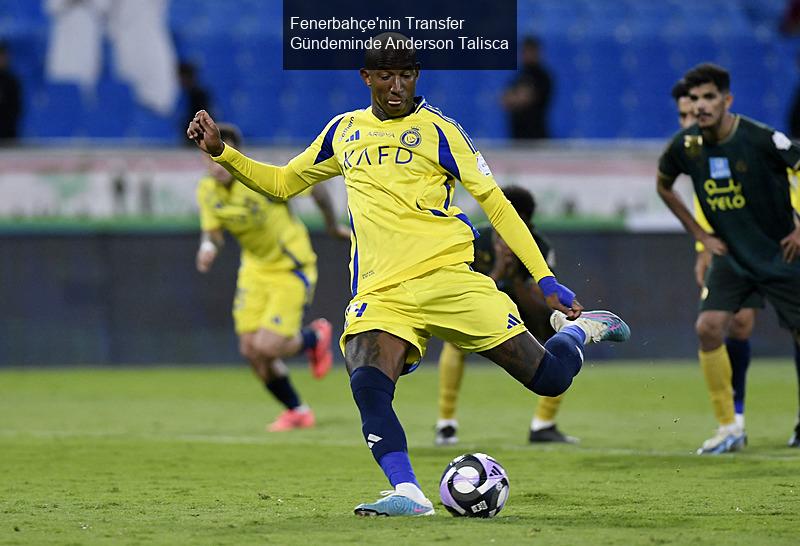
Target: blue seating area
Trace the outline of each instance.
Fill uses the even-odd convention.
[[[784,38],[776,31],[786,0],[706,0],[697,3],[678,0],[519,0],[518,36],[533,34],[542,38],[544,58],[556,81],[550,119],[551,131],[558,138],[661,138],[673,133],[676,121],[668,91],[676,79],[691,65],[710,59],[731,70],[736,110],[784,129],[788,105],[800,73],[795,61],[800,51],[800,40]],[[307,141],[337,112],[367,106],[369,97],[356,73],[282,71],[281,8],[280,0],[229,0],[224,15],[235,18],[220,25],[218,0],[171,0],[170,24],[179,57],[197,64],[202,84],[210,91],[216,115],[239,124],[248,138],[266,142]],[[181,122],[178,115],[161,117],[136,104],[127,86],[115,79],[108,48],[101,82],[92,93],[84,93],[73,85],[48,83],[43,76],[49,22],[37,0],[1,0],[0,5],[0,36],[11,44],[13,68],[23,81],[25,96],[22,136],[31,139],[60,137],[149,139],[165,143],[179,143]],[[423,72],[418,89],[433,103],[458,120],[474,138],[507,139],[506,119],[498,100],[513,71],[441,72]]]

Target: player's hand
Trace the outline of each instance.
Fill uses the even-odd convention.
[[[217,255],[218,251],[216,247],[212,244],[207,245],[203,244],[198,250],[196,257],[196,266],[198,271],[202,273],[207,273],[210,269]]]
[[[701,289],[704,285],[704,280],[706,272],[711,263],[712,257],[711,252],[705,251],[697,253],[696,262],[694,268],[695,279],[697,284]]]
[[[221,154],[224,149],[224,144],[221,138],[219,129],[214,121],[208,113],[204,110],[200,110],[195,115],[188,127],[186,133],[188,138],[194,141],[201,150],[215,157]]]
[[[545,298],[545,300],[550,308],[564,313],[568,320],[574,320],[578,318],[584,308],[575,298],[575,293],[567,287],[558,283],[554,277],[548,276],[539,280],[538,284]]]
[[[789,263],[800,257],[800,227],[795,227],[795,229],[787,236],[780,241],[784,261]]]
[[[717,237],[710,234],[706,234],[700,241],[704,246],[706,250],[715,255],[720,255],[718,256],[726,255],[728,252],[727,246],[723,240]]]
[[[327,227],[327,231],[328,235],[337,239],[350,241],[351,237],[351,230],[348,228],[339,224],[335,224]]]

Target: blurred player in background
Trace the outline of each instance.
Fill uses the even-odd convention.
[[[539,286],[534,282],[529,272],[491,226],[479,230],[481,235],[475,242],[475,256],[474,269],[492,278],[498,288],[507,294],[517,306],[523,323],[540,343],[544,343],[555,333],[549,321],[552,311],[547,304]],[[444,344],[439,360],[439,416],[437,421],[435,441],[436,445],[455,445],[458,441],[457,433],[458,423],[455,417],[457,400],[465,365],[465,354],[449,342]],[[556,397],[539,397],[529,433],[529,441],[533,443],[550,442],[577,443],[578,439],[564,434],[556,427],[555,418],[564,395]],[[536,206],[534,196],[524,188],[509,185],[501,190],[530,231],[551,270],[555,264],[555,254],[549,242],[535,230],[533,222]]]
[[[754,292],[762,293],[775,308],[782,325],[791,331],[797,344],[800,338],[800,228],[791,205],[787,170],[800,168],[800,149],[781,133],[743,116],[731,113],[730,76],[723,68],[709,63],[693,67],[684,77],[697,123],[679,132],[666,148],[659,161],[657,190],[663,200],[692,236],[714,255],[705,278],[696,328],[700,343],[699,356],[719,426],[716,434],[702,445],[698,454],[714,454],[740,450],[745,444],[744,429],[735,419],[729,355],[723,342],[734,315]],[[689,175],[704,214],[713,232],[709,233],[696,221],[672,186],[680,173]],[[796,433],[790,442],[796,442]]]
[[[387,32],[373,39],[382,45],[368,50],[359,76],[371,91],[371,107],[335,116],[306,150],[281,167],[255,162],[222,141],[216,125],[207,113],[201,110],[187,129],[187,136],[236,177],[254,189],[280,199],[287,199],[330,177],[344,175],[348,196],[351,227],[351,301],[346,311],[346,326],[340,342],[350,376],[350,387],[361,416],[363,437],[393,488],[376,502],[359,504],[353,511],[358,515],[410,516],[433,515],[433,504],[423,494],[410,463],[405,434],[392,406],[397,379],[416,368],[432,335],[451,342],[463,350],[483,354],[535,393],[556,397],[567,389],[582,366],[582,344],[604,340],[625,341],[631,334],[623,320],[609,312],[583,312],[573,292],[555,280],[530,233],[495,182],[488,166],[461,127],[414,93],[420,70],[414,50],[404,46],[408,37]],[[514,303],[485,275],[472,271],[474,229],[465,214],[451,203],[457,180],[475,197],[500,235],[536,279],[554,313],[551,319],[558,331],[543,347],[526,330]]]
[[[330,370],[332,363],[331,343],[332,327],[326,319],[320,318],[301,328],[304,310],[311,302],[317,277],[316,260],[306,228],[300,220],[294,216],[285,202],[270,200],[239,183],[221,166],[207,158],[208,173],[199,183],[197,190],[202,236],[196,259],[197,270],[204,273],[209,270],[224,243],[223,230],[229,231],[241,245],[241,261],[233,310],[234,322],[241,352],[270,393],[286,408],[267,429],[272,432],[311,427],[316,423],[311,409],[301,401],[289,378],[288,370],[282,359],[306,351],[314,377],[321,378]],[[316,186],[311,194],[324,215],[329,232],[349,240],[349,230],[336,225],[329,196],[323,186]],[[241,146],[241,135],[234,125],[220,124],[220,133],[227,142]]]

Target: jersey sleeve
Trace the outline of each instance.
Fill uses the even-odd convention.
[[[468,135],[458,123],[448,118],[440,116],[433,123],[439,138],[438,152],[440,165],[462,184],[470,194],[477,198],[490,192],[497,184],[486,162],[481,154],[475,147]]]
[[[341,174],[342,170],[335,156],[334,147],[334,142],[337,130],[341,122],[348,115],[340,115],[331,120],[323,130],[307,148],[289,162],[288,166],[309,186]]]
[[[662,174],[673,179],[678,177],[684,171],[681,165],[680,150],[679,144],[681,135],[680,133],[672,139],[662,153],[659,159],[658,168],[659,174]]]
[[[800,146],[795,142],[791,140],[783,133],[764,126],[764,134],[769,140],[761,139],[767,151],[771,158],[787,168],[795,171],[800,169]]]
[[[197,187],[196,196],[199,210],[201,230],[206,231],[221,229],[222,225],[214,213],[217,204],[217,200],[214,192],[212,186],[205,181],[201,181]]]

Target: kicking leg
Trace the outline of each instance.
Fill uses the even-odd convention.
[[[434,513],[433,505],[424,495],[420,488],[410,462],[405,434],[392,406],[396,383],[402,372],[411,343],[386,332],[372,330],[347,337],[345,345],[345,358],[353,397],[360,412],[362,423],[362,432],[369,448],[394,489],[386,496],[373,503],[364,503],[357,506],[354,511],[357,515],[368,516],[376,515],[401,516],[430,515]]]

